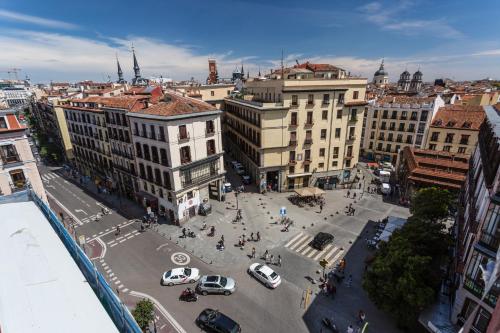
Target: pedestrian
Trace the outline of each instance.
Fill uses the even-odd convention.
[[[271,254],[270,257],[270,261],[269,259],[270,264],[274,264],[274,255]]]
[[[119,224],[116,228],[116,234],[119,235],[121,231]]]
[[[282,265],[282,260],[280,255],[278,255],[278,259],[277,264],[280,268]]]
[[[352,286],[352,274],[350,274],[348,278],[347,285],[349,288]]]
[[[260,241],[261,240],[260,233],[259,231],[256,233],[257,241]]]
[[[323,208],[323,203],[320,203],[320,214],[322,212]]]
[[[359,185],[359,189],[361,189],[362,184],[360,182]]]
[[[224,242],[224,235],[221,235],[221,241]]]
[[[353,199],[356,199],[356,193],[353,193]]]
[[[358,325],[362,325],[365,320],[366,316],[363,310],[359,310],[358,317]]]
[[[252,241],[254,240],[254,233],[252,232],[250,236]]]
[[[348,199],[350,196],[350,191],[348,189],[347,194]]]
[[[354,333],[354,330],[352,325],[349,325],[348,329],[347,327],[347,333]]]
[[[254,258],[255,258],[256,252],[256,251],[255,247],[252,247],[252,252],[251,257]]]
[[[269,254],[268,250],[267,249],[264,253],[264,256],[263,256],[267,264],[268,253]]]
[[[182,230],[182,234],[183,238],[186,238],[186,228],[183,228]]]

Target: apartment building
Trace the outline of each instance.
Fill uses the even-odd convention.
[[[184,94],[189,97],[200,99],[214,106],[220,110],[224,99],[224,98],[228,97],[233,92],[235,88],[235,84],[231,83],[204,84],[192,83],[190,84],[182,85],[178,85],[174,87],[175,90],[180,92]]]
[[[442,151],[461,154],[471,155],[475,148],[477,141],[480,127],[485,117],[483,106],[448,105],[440,108],[433,119],[428,131],[426,141],[426,149]]]
[[[392,96],[386,96],[372,102],[368,108],[364,129],[363,153],[369,160],[388,161],[394,164],[396,163],[398,152],[405,147],[422,148],[425,146],[425,140],[431,121],[440,107],[444,105],[444,101],[439,96],[435,97],[412,97],[401,95],[396,95]]]
[[[226,98],[224,102],[225,118],[225,146],[229,152],[245,166],[248,173],[261,189],[270,186],[276,190],[283,191],[316,184],[317,180],[325,180],[337,184],[350,179],[352,169],[358,161],[362,120],[365,109],[365,94],[367,79],[349,76],[346,71],[333,65],[304,63],[293,67],[275,71],[264,78],[255,78],[247,80],[244,90],[246,96]]]
[[[486,117],[479,130],[478,143],[472,154],[468,177],[461,194],[455,226],[456,242],[456,248],[452,290],[455,290],[453,301],[452,321],[464,327],[464,332],[485,333],[496,333],[500,328],[500,319],[493,315],[500,313],[500,305],[498,298],[500,291],[500,281],[498,277],[489,291],[485,290],[485,278],[489,275],[482,272],[491,272],[500,249],[500,103],[496,107],[488,106],[484,108]]]
[[[175,93],[167,93],[159,103],[143,109],[133,110],[127,113],[132,131],[132,138],[135,149],[136,161],[136,168],[140,182],[137,197],[140,202],[156,211],[163,213],[172,221],[180,224],[197,214],[200,204],[208,201],[210,197],[220,199],[224,177],[223,154],[221,135],[221,111],[209,104],[196,99],[181,96]]]
[[[31,150],[30,144],[26,135],[26,127],[20,124],[13,110],[0,110],[0,195],[6,195],[25,190],[30,186],[33,190],[42,200],[47,201],[44,187],[37,168],[36,161]]]
[[[131,199],[135,199],[135,193],[139,190],[135,161],[135,154],[132,139],[132,135],[129,124],[129,120],[126,113],[145,108],[149,105],[149,96],[139,95],[137,96],[122,96],[111,98],[100,98],[101,107],[104,112],[108,137],[110,141],[111,153],[113,165],[114,179],[121,194]]]
[[[113,165],[109,139],[106,124],[105,114],[102,108],[104,102],[102,97],[86,97],[88,98],[76,99],[71,100],[69,105],[64,105],[63,107],[71,140],[73,146],[74,162],[77,167],[84,176],[91,177],[98,184],[104,185],[110,188],[115,186],[112,181],[113,173]]]
[[[482,106],[489,105],[494,105],[500,102],[500,93],[497,91],[493,92],[470,94],[456,94],[454,100],[453,104],[458,105],[478,105]]]

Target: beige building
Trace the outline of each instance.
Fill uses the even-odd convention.
[[[173,93],[167,93],[159,103],[140,110],[134,110],[128,113],[135,153],[136,168],[140,184],[136,195],[143,204],[166,215],[172,222],[181,223],[198,213],[201,204],[208,201],[210,197],[220,199],[224,176],[222,139],[221,138],[221,111],[207,103]]]
[[[453,153],[471,155],[477,142],[479,129],[485,118],[485,113],[483,107],[475,105],[473,106],[449,105],[439,109],[434,118],[430,126],[426,140],[426,149],[433,150],[444,151]]]
[[[247,80],[245,87],[245,96],[226,98],[224,102],[226,149],[231,152],[233,157],[242,163],[254,182],[263,189],[267,186],[282,191],[316,184],[316,179],[327,180],[335,184],[345,182],[351,175],[350,171],[358,161],[362,120],[365,109],[365,92],[367,79],[351,77],[342,69],[331,65],[305,63],[294,67],[276,71],[266,77]]]
[[[466,105],[477,106],[494,105],[500,102],[500,96],[499,92],[486,92],[488,93],[476,94],[456,94],[453,105]]]
[[[228,97],[235,90],[235,85],[231,83],[205,84],[200,84],[194,83],[192,84],[175,86],[174,89],[188,97],[199,99],[208,103],[214,106],[220,110],[224,98]]]
[[[364,120],[363,137],[363,153],[369,160],[388,161],[394,164],[396,163],[398,152],[405,147],[422,148],[425,146],[425,139],[431,122],[439,107],[444,106],[444,101],[439,97],[412,97],[401,95],[396,95],[392,96],[386,96],[375,101],[370,104]]]
[[[29,185],[33,190],[42,200],[47,201],[45,192],[35,159],[31,150],[30,144],[26,135],[26,127],[21,125],[12,110],[0,110],[0,195],[7,195],[21,191],[26,190]]]

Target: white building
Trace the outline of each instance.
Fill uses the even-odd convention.
[[[26,88],[24,87],[7,87],[3,89],[3,93],[5,97],[5,99],[9,107],[12,107],[20,105],[27,104],[32,93]]]
[[[146,206],[165,214],[171,221],[184,222],[197,213],[201,203],[208,201],[209,197],[220,199],[224,176],[223,155],[221,136],[221,111],[209,104],[199,100],[178,95],[174,93],[167,93],[159,103],[143,109],[126,113],[129,119],[136,156],[136,167],[140,181],[139,190],[137,194],[139,200]]]
[[[385,87],[389,82],[389,75],[387,71],[385,71],[384,66],[384,60],[382,60],[381,64],[378,70],[374,73],[373,84],[377,86],[378,87]]]

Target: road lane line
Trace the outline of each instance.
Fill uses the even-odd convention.
[[[116,276],[114,277],[109,280],[114,281],[118,278]]]
[[[329,244],[324,250],[318,253],[314,259],[315,260],[317,260],[325,253],[333,246],[333,244]]]
[[[118,289],[120,289],[124,288],[124,285],[122,284],[121,283],[118,287]]]
[[[312,249],[314,250],[308,254],[307,257],[310,258],[315,254],[317,253],[317,250],[316,249]]]
[[[285,247],[288,247],[297,239],[304,233],[301,232],[297,235],[286,244]]]
[[[83,225],[83,223],[67,208],[54,197],[51,193],[46,190],[45,191],[46,193],[48,197],[49,197],[60,207],[71,217],[72,217],[74,221],[78,223],[79,225]]]
[[[109,275],[110,278],[114,276],[116,274],[112,273],[110,274]]]
[[[339,248],[335,247],[328,253],[328,254],[324,256],[324,259],[328,261],[329,259]]]
[[[110,230],[109,232],[103,232],[105,233],[101,232],[99,234],[101,235],[96,238],[98,238],[106,235],[112,232],[114,232],[114,230]],[[123,226],[127,226],[132,224],[135,222],[130,222],[125,225]],[[95,238],[91,239],[91,240],[95,240],[93,239]]]
[[[121,281],[119,280],[117,280],[113,282],[117,285],[121,283]]]
[[[92,234],[92,237],[96,237],[97,235],[98,234],[94,234],[93,236]]]
[[[117,243],[110,245],[111,248],[119,244]]]
[[[122,240],[118,242],[121,243],[127,240],[125,239]]]
[[[187,333],[182,327],[168,311],[164,308],[160,302],[159,302],[154,298],[149,295],[142,293],[134,291],[130,291],[130,295],[142,298],[147,298],[151,300],[162,314],[176,331],[179,333]]]
[[[135,237],[135,235],[132,235],[127,238],[128,239]]]
[[[123,292],[128,292],[129,290],[130,289],[126,288],[121,291]]]
[[[311,239],[312,241],[312,237],[308,236],[306,241],[294,251],[298,252],[302,251],[305,247],[309,245],[310,241]]]
[[[332,266],[340,257],[343,253],[343,250],[341,250],[329,263],[327,266],[328,267]]]

